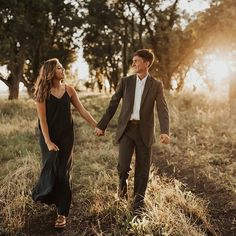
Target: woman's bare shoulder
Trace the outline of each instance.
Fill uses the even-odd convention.
[[[76,92],[73,86],[69,85],[66,84],[67,93],[68,93],[70,97],[76,93]]]

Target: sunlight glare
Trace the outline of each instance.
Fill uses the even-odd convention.
[[[197,12],[202,11],[210,7],[210,3],[209,2],[204,0],[194,1],[185,0],[181,0],[179,3],[180,8],[184,10],[185,10],[192,15]]]
[[[207,64],[206,71],[211,80],[214,80],[216,82],[220,82],[229,76],[229,71],[230,73],[229,66],[226,61],[220,58],[217,58],[216,56],[208,63]]]
[[[219,95],[223,93],[226,94],[227,92],[229,81],[229,77],[232,72],[232,68],[233,68],[229,60],[227,60],[227,57],[222,54],[216,53],[211,53],[213,54],[209,54],[205,55],[202,61],[202,70],[206,73],[200,74],[199,74],[198,70],[192,68],[191,67],[186,76],[186,80],[185,82],[184,89],[189,90],[196,91],[194,90],[201,91],[210,91],[212,95],[214,93]]]
[[[197,90],[195,89],[199,90],[203,91],[203,90],[207,89],[206,83],[204,82],[202,78],[196,70],[197,69],[191,68],[188,72],[186,76],[186,80],[185,82],[184,89],[189,90]]]

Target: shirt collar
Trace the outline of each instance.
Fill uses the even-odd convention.
[[[142,80],[138,77],[138,73],[136,76],[136,80],[139,84],[140,83],[144,84],[146,82],[147,78],[149,75],[148,73]]]

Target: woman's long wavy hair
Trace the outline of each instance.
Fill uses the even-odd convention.
[[[55,74],[56,67],[59,62],[60,61],[56,58],[52,58],[44,62],[40,69],[38,77],[35,85],[34,98],[36,102],[43,102],[49,97],[52,84],[52,80]]]

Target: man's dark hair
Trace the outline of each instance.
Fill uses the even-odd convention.
[[[133,56],[137,56],[142,58],[144,60],[149,62],[150,64],[149,63],[149,68],[151,67],[155,59],[155,56],[151,49],[140,49],[136,51]]]

